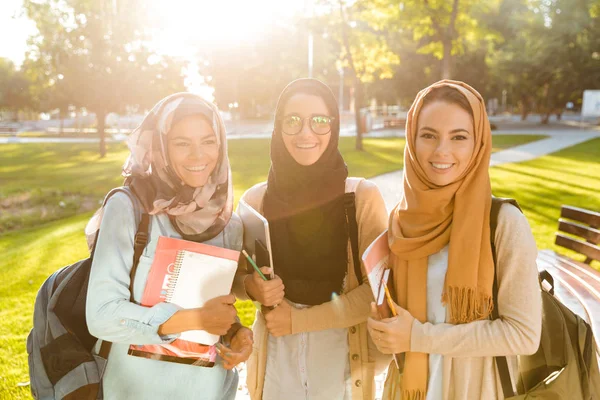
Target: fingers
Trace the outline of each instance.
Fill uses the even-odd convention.
[[[230,295],[219,296],[213,299],[213,300],[222,304],[232,305],[235,303],[236,299],[234,295],[232,294],[228,294]]]
[[[260,281],[258,284],[263,292],[264,293],[281,290],[282,292],[284,289],[284,285],[281,279],[277,276],[275,276],[275,278],[267,281],[261,280],[263,279],[259,277]]]
[[[265,281],[257,282],[257,286],[262,293],[262,304],[266,306],[273,306],[279,304],[283,299],[285,295],[284,286],[282,281],[278,276],[274,279],[269,281]]]
[[[266,325],[267,329],[272,336],[277,337],[282,336],[282,329],[280,329],[280,324],[278,323],[279,317],[277,313],[282,311],[280,311],[276,308],[265,315]]]
[[[260,268],[260,271],[266,276],[270,276],[272,273],[272,268],[264,266]]]
[[[240,363],[246,361],[249,357],[251,353],[252,349],[251,344],[247,344],[241,347],[238,352],[220,343],[216,345],[216,349],[219,354],[223,360],[223,366],[227,369],[231,369]]]
[[[269,307],[274,306],[280,304],[283,300],[285,293],[282,291],[265,295],[264,300],[262,304]]]
[[[231,341],[231,348],[238,350],[242,347],[246,345],[250,345],[251,346],[254,342],[253,332],[249,328],[243,327],[236,332]]]
[[[368,318],[367,323],[368,328],[371,330],[371,329],[383,332],[387,331],[389,322],[381,321],[372,318]]]
[[[370,305],[370,310],[371,310],[370,314],[371,318],[376,319],[374,320],[379,320],[379,313],[378,313],[376,304],[373,302],[371,302]]]
[[[217,334],[219,336],[225,336],[227,333],[229,329],[229,327],[218,327],[220,328],[216,328],[216,333],[213,334]]]
[[[379,351],[384,354],[396,354],[392,347],[388,346],[390,345],[385,345],[378,343],[376,343],[376,346]]]

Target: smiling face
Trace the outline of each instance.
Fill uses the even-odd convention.
[[[474,150],[475,142],[473,127],[473,120],[470,114],[459,105],[438,100],[425,105],[421,110],[419,115],[415,147],[416,158],[430,181],[439,186],[445,186],[454,182],[462,175],[468,165]]]
[[[290,154],[298,164],[305,166],[311,165],[317,162],[326,149],[331,138],[331,132],[323,135],[318,135],[312,131],[308,118],[316,115],[329,116],[329,111],[323,99],[319,96],[300,93],[291,97],[285,105],[283,115],[284,118],[293,114],[299,117],[303,120],[303,126],[300,132],[294,135],[289,135],[283,132],[281,134],[286,148]]]
[[[204,186],[215,167],[217,163],[219,155],[219,148],[215,134],[210,124],[202,116],[193,115],[184,118],[174,125],[167,135],[168,141],[167,140],[168,153],[171,166],[181,180],[187,185],[195,188]]]

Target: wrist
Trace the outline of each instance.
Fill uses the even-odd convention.
[[[201,306],[200,308],[184,310],[188,312],[188,315],[185,316],[191,321],[193,321],[191,330],[204,330],[204,318],[205,312],[204,310]]]
[[[227,346],[229,346],[233,338],[237,333],[239,330],[243,328],[243,325],[239,322],[235,322],[231,327],[227,333],[223,338],[223,340]]]
[[[190,330],[197,329],[202,329],[196,327],[198,324],[198,314],[196,311],[199,309],[181,309],[176,312],[166,321],[158,327],[158,334],[162,336],[179,333]]]

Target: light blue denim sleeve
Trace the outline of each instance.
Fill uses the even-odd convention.
[[[227,225],[224,230],[224,247],[232,250],[241,251],[243,246],[243,224],[241,218],[234,212],[231,217]]]
[[[134,240],[137,224],[133,206],[128,196],[122,193],[116,193],[108,201],[105,207],[91,270],[86,305],[86,317],[90,333],[98,338],[116,343],[145,344],[155,344],[170,343],[180,335],[159,336],[158,327],[172,317],[180,308],[172,303],[160,303],[152,307],[146,307],[130,302],[130,272],[133,264]]]

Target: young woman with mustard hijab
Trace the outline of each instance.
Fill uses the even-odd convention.
[[[517,355],[532,354],[537,350],[540,338],[542,311],[536,264],[537,248],[527,220],[517,208],[510,204],[501,205],[494,242],[497,250],[498,304],[500,319],[490,320],[493,305],[492,290],[495,270],[490,239],[491,184],[488,171],[492,145],[490,127],[483,98],[475,89],[462,82],[443,80],[419,92],[408,114],[404,157],[403,198],[390,215],[389,236],[397,317],[381,321],[370,318],[368,324],[370,333],[380,351],[387,354],[404,353],[404,366],[400,372],[391,364],[383,398],[408,400],[461,399],[490,399],[503,398],[493,356],[508,356],[510,375],[517,373]]]

